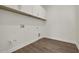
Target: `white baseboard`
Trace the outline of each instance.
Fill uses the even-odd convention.
[[[79,51],[79,43],[77,42],[76,41],[76,45]]]
[[[37,39],[35,40],[28,42],[30,43],[24,42],[21,44],[8,50],[7,51],[3,51],[0,53],[10,53],[15,51],[19,49],[32,43],[36,41],[37,41]],[[40,39],[40,38],[39,37],[39,39]]]
[[[66,40],[61,39],[63,38],[51,37],[39,37],[39,38],[28,43],[25,42],[17,46],[12,48],[12,49],[7,50],[9,51],[4,51],[1,53],[10,53],[15,51],[21,48],[34,42],[42,38],[48,38],[57,40],[65,42],[71,43],[75,44],[75,42],[68,41]],[[78,44],[76,44],[78,48],[79,48]]]
[[[75,44],[79,51],[79,43],[70,41],[64,40],[60,38],[54,37],[46,37],[48,38],[57,40],[70,43]]]
[[[74,44],[75,44],[77,43],[73,41],[69,41],[65,39],[57,37],[48,37],[46,38],[54,39],[60,41],[66,42]]]

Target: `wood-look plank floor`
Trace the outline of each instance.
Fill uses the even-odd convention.
[[[64,42],[59,41],[46,38],[43,38],[35,42],[24,47],[12,53],[78,53],[78,50],[75,44]]]

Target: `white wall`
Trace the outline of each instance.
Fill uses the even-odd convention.
[[[67,6],[63,5],[56,5],[58,6],[52,5],[54,6],[48,6],[47,13],[47,35],[50,39],[51,38],[63,41],[74,43],[76,42],[76,18],[75,11],[75,7],[73,6],[65,5]]]
[[[45,24],[45,21],[40,20],[29,16],[26,16],[11,12],[5,10],[1,10],[0,8],[0,52],[11,52],[24,46],[25,45],[26,45],[37,40],[38,40],[38,33],[40,32],[41,33],[41,37],[40,38],[44,36],[44,30],[45,32],[44,28]],[[23,28],[20,27],[20,24],[24,24],[25,27]]]
[[[35,41],[38,40],[38,35],[39,31],[41,33],[41,37],[46,37],[54,39],[68,42],[73,43],[77,43],[78,46],[78,38],[77,40],[78,36],[76,35],[78,31],[78,29],[76,27],[78,24],[79,26],[78,21],[77,23],[78,19],[78,13],[76,11],[75,6],[70,6],[68,5],[64,6],[58,5],[60,6],[49,6],[45,9],[47,9],[47,20],[46,22],[32,17],[22,15],[7,11],[3,10],[0,9],[0,52],[11,52],[19,48],[23,47],[23,46]],[[20,28],[20,24],[24,24],[25,26],[24,28]],[[77,19],[77,22],[76,20]]]
[[[76,14],[76,30],[77,28],[76,32],[76,36],[77,38],[76,43],[79,50],[79,6],[77,6],[79,5],[75,6]]]

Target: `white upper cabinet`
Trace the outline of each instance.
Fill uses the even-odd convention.
[[[43,19],[47,19],[45,17],[46,12],[42,6],[38,5],[22,5],[21,7],[21,11],[32,15]]]
[[[24,12],[32,15],[33,11],[32,12],[33,8],[33,5],[21,5],[21,11],[23,11]]]
[[[46,12],[42,6],[38,5],[34,5],[33,10],[33,15],[34,15],[43,19],[47,19],[45,18]]]
[[[16,9],[18,10],[18,5],[3,5],[9,8]]]
[[[38,5],[3,5],[6,7],[10,8],[14,10],[15,9],[17,13],[18,10],[18,13],[22,13],[27,14],[33,16],[37,18],[44,19],[46,19],[46,11],[42,6]]]
[[[39,18],[39,5],[33,5],[33,14],[34,16],[38,16]]]
[[[39,14],[38,12],[39,16],[40,17],[44,19],[46,19],[46,10],[41,6],[39,6]]]

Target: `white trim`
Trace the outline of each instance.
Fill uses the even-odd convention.
[[[76,41],[76,45],[79,51],[79,43],[77,42]]]
[[[21,44],[8,50],[7,51],[3,51],[0,53],[10,53],[15,51],[19,49],[32,43],[38,40],[34,40],[28,43],[26,42],[24,42]]]
[[[28,43],[25,42],[17,46],[12,48],[13,49],[9,49],[8,51],[2,51],[2,53],[10,53],[15,51],[19,49],[32,43],[38,40],[34,40]],[[44,38],[48,38],[58,40],[59,38],[59,41],[68,42],[69,43],[76,44],[79,50],[79,45],[78,47],[79,44],[77,43],[65,40],[61,39],[63,38],[53,37],[39,37],[38,39]]]
[[[54,39],[60,41],[66,42],[74,44],[75,44],[77,43],[73,41],[69,41],[65,39],[63,41],[63,38],[55,37],[49,37],[49,36],[46,38]]]

